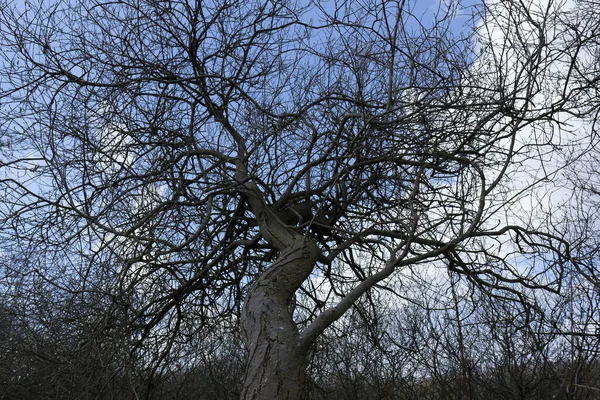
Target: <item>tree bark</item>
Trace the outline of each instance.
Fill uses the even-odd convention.
[[[250,289],[242,311],[241,322],[243,337],[249,352],[249,356],[241,399],[246,400],[268,400],[272,399],[299,400],[304,398],[306,394],[307,349],[300,345],[298,329],[293,319],[293,312],[290,306],[296,290],[311,273],[320,253],[318,246],[311,240],[298,234],[291,246],[282,251],[277,261],[259,277]]]

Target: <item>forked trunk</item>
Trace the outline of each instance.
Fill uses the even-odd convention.
[[[242,330],[249,355],[242,395],[242,400],[300,400],[305,397],[306,391],[307,350],[299,346],[299,334],[292,316],[291,304],[295,291],[309,275],[315,265],[319,250],[314,243],[298,243],[282,252],[278,260],[258,278],[249,291],[242,314]]]

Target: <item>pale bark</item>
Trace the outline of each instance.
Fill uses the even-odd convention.
[[[314,242],[300,235],[296,235],[293,245],[282,251],[277,261],[258,278],[249,291],[243,310],[241,321],[243,335],[249,354],[243,390],[241,398],[245,400],[275,399],[297,400],[304,398],[306,391],[307,349],[299,344],[299,334],[290,307],[295,291],[310,274],[321,251]]]

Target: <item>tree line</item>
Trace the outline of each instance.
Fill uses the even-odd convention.
[[[488,396],[592,396],[597,392],[593,349],[599,245],[597,170],[600,67],[600,23],[597,0],[441,2],[434,9],[415,1],[172,0],[0,1],[0,253],[6,394],[27,388],[49,398],[66,398],[86,387],[86,395],[133,399],[199,395],[248,399],[292,399],[370,396],[473,398]]]

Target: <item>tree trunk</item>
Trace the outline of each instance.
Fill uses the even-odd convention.
[[[270,268],[263,272],[250,289],[242,313],[241,322],[243,335],[249,354],[242,395],[242,400],[299,400],[304,398],[306,394],[307,349],[299,345],[299,333],[292,314],[291,303],[296,290],[310,274],[315,264],[320,251],[314,242],[299,236],[292,246],[281,252],[280,257]]]

